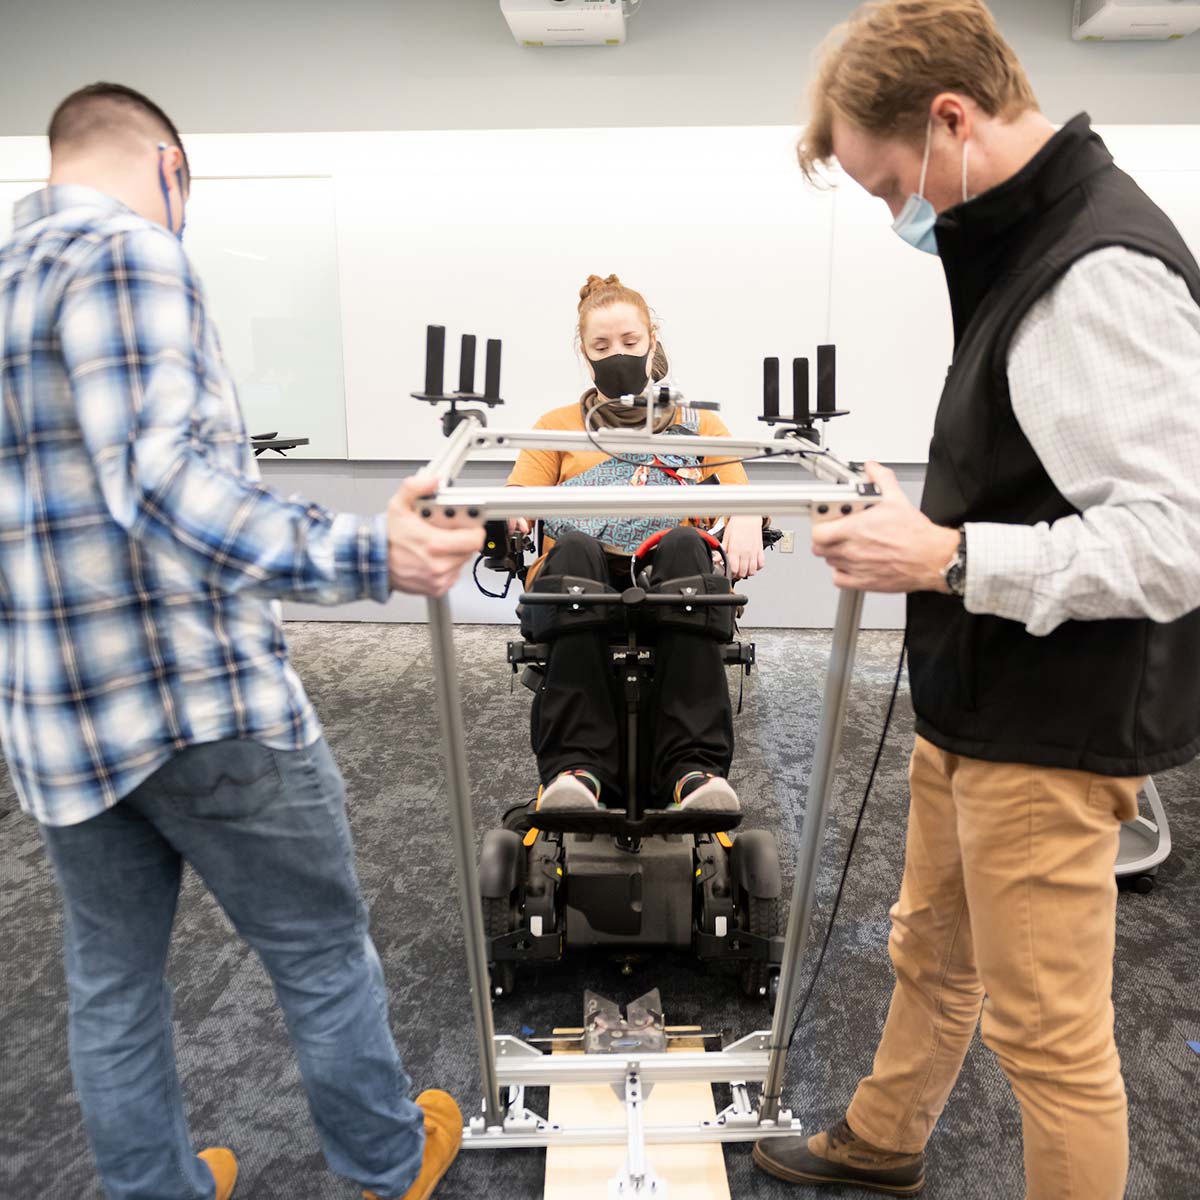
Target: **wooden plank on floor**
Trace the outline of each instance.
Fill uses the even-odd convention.
[[[657,1175],[668,1183],[667,1200],[731,1200],[722,1147],[720,1143],[648,1146],[646,1154]],[[608,1184],[625,1162],[626,1152],[624,1145],[592,1147],[547,1149],[544,1200],[608,1200]],[[550,1088],[548,1120],[564,1126],[625,1124],[625,1106],[609,1085],[556,1084]],[[645,1124],[689,1124],[716,1117],[716,1109],[711,1084],[704,1082],[656,1083],[645,1105]],[[700,1039],[673,1039],[668,1052],[704,1050],[706,1044]],[[581,1047],[565,1044],[555,1047],[554,1053],[582,1053]],[[575,1036],[583,1031],[555,1029],[554,1036]]]

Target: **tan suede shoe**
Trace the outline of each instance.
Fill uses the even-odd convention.
[[[415,1103],[424,1110],[426,1138],[422,1168],[416,1180],[400,1200],[428,1200],[457,1155],[462,1141],[463,1119],[460,1109],[452,1097],[444,1091],[430,1088],[417,1096]],[[364,1200],[382,1200],[374,1192],[363,1191]]]
[[[196,1156],[206,1163],[214,1178],[216,1185],[216,1200],[229,1200],[234,1190],[238,1173],[237,1159],[228,1148],[206,1148]]]
[[[848,1185],[896,1196],[913,1196],[921,1191],[925,1184],[923,1154],[904,1154],[877,1148],[858,1137],[844,1119],[830,1129],[807,1139],[800,1137],[784,1137],[763,1139],[755,1144],[753,1158],[756,1164],[769,1173],[788,1182],[809,1184]]]

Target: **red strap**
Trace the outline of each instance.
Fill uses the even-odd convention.
[[[693,482],[680,474],[679,470],[671,467],[665,463],[657,456],[655,456],[652,465],[677,483],[685,486],[689,485]]]
[[[671,530],[662,530],[650,536],[638,547],[633,556],[635,560],[643,557],[656,548],[659,543]],[[709,532],[697,528],[696,531],[712,550],[721,550],[721,544],[719,540]]]

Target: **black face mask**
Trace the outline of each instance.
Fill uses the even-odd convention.
[[[596,387],[603,396],[614,400],[626,395],[640,395],[647,388],[649,351],[640,356],[624,354],[616,354],[600,359],[587,358],[594,370]]]

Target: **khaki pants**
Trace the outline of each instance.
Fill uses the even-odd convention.
[[[945,753],[919,737],[910,764],[911,801],[904,876],[889,944],[897,982],[872,1075],[862,1081],[846,1116],[857,1135],[881,1148],[905,1152],[922,1151],[954,1085],[982,1010],[982,1039],[997,1055],[1022,1110],[1028,1200],[1120,1200],[1129,1168],[1126,1098],[1115,1041],[1111,994],[1117,888],[1114,873],[1120,822],[1136,815],[1141,778],[1116,779],[1077,771],[992,763]]]

